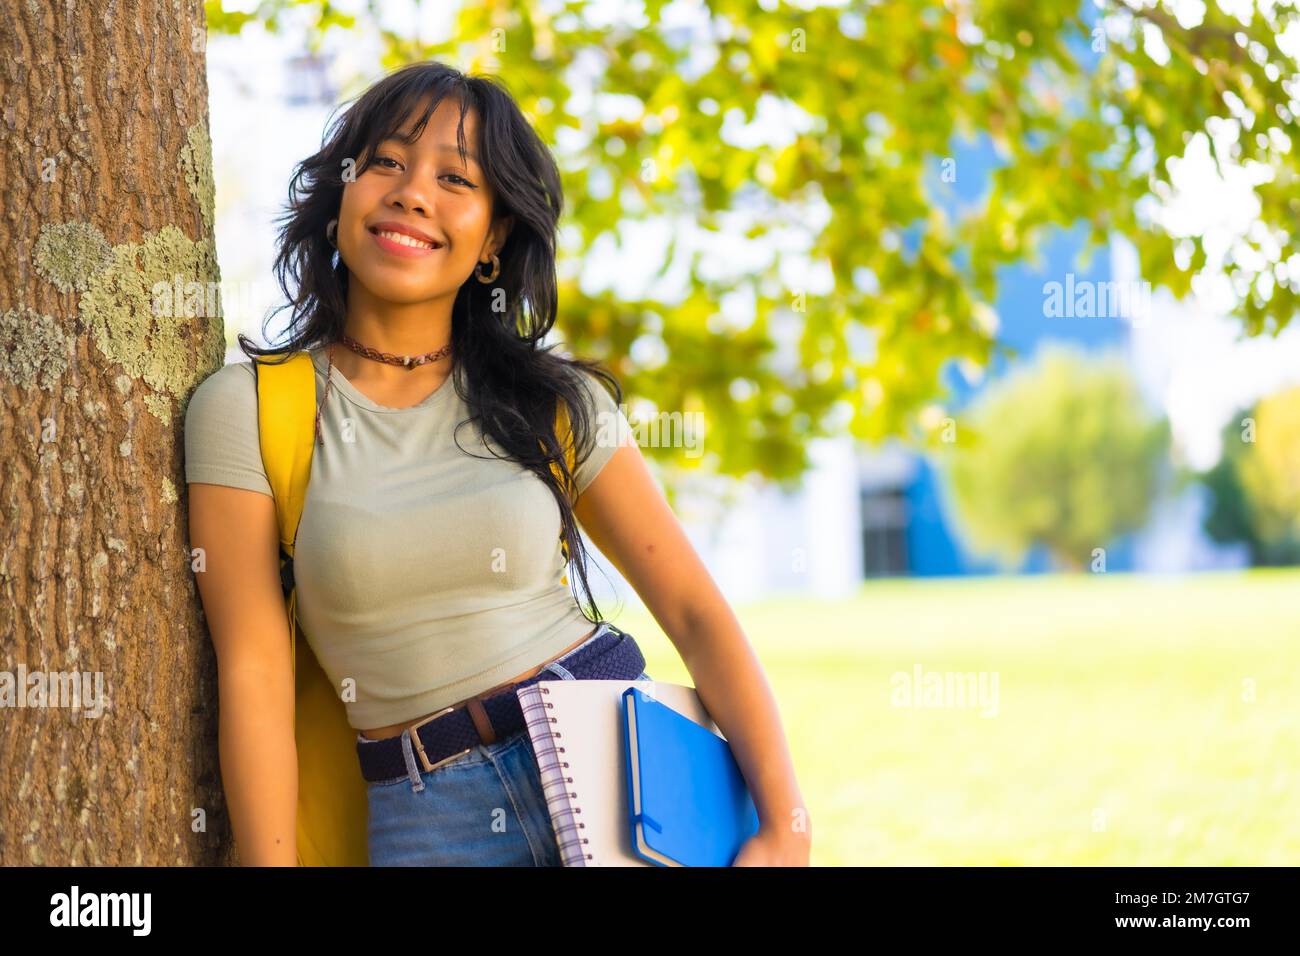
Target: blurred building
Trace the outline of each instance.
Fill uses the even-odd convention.
[[[680,509],[694,541],[724,592],[733,600],[751,600],[782,593],[824,597],[849,596],[865,579],[892,576],[932,576],[1001,573],[1005,570],[972,554],[965,545],[943,473],[929,457],[897,444],[866,449],[849,439],[815,441],[811,456],[815,465],[798,492],[790,495],[770,487],[743,485],[738,503],[699,519],[689,504]],[[1085,350],[1117,351],[1127,358],[1137,383],[1154,410],[1170,418],[1175,456],[1184,465],[1204,470],[1218,458],[1218,434],[1233,412],[1264,394],[1300,380],[1300,329],[1293,328],[1276,339],[1237,342],[1238,325],[1195,298],[1179,302],[1157,291],[1140,323],[1122,315],[1095,317],[1048,317],[1044,308],[1046,282],[1132,283],[1139,280],[1132,248],[1120,240],[1082,267],[1075,258],[1082,247],[1082,233],[1060,232],[1044,249],[1040,268],[1018,265],[999,274],[999,340],[1017,350],[1017,362],[1030,361],[1045,343],[1067,343]],[[1208,503],[1204,487],[1193,483],[1179,492],[1167,492],[1155,502],[1145,528],[1106,544],[1106,571],[1175,573],[1245,565],[1246,546],[1220,546],[1209,539],[1201,526]],[[990,150],[973,147],[957,154],[956,202],[976,202],[996,158]],[[999,359],[978,382],[968,382],[955,366],[946,371],[954,399],[944,409],[953,415],[1007,371],[1009,363]],[[1014,573],[1039,573],[1051,569],[1046,552],[1036,549]],[[716,489],[703,488],[700,497],[716,495]]]

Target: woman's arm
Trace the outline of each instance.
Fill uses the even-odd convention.
[[[798,785],[773,693],[740,624],[689,541],[650,472],[638,446],[629,438],[620,446],[575,503],[575,515],[593,543],[634,588],[677,649],[695,683],[700,700],[729,743],[753,797],[760,822],[759,835],[742,849],[735,862],[786,865],[808,865],[811,835],[810,818]]]
[[[289,627],[279,573],[279,540],[273,498],[260,492],[204,483],[190,483],[188,488],[190,548],[202,549],[203,569],[195,574],[218,664],[219,690],[219,757],[226,799],[241,864],[296,866],[297,755],[294,731],[295,686],[289,650]]]

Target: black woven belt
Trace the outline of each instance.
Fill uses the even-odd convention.
[[[525,721],[515,690],[543,680],[560,679],[552,671],[542,670],[537,674],[486,697],[478,697],[430,715],[409,728],[418,767],[426,771],[463,754],[480,744],[494,743],[525,729]],[[635,680],[645,670],[645,658],[631,635],[610,625],[608,632],[558,660],[576,679]],[[390,780],[408,774],[399,734],[379,741],[358,738],[356,745],[362,775],[368,781]]]

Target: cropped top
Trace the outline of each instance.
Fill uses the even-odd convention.
[[[295,548],[294,569],[302,634],[344,703],[350,725],[363,731],[405,722],[480,693],[558,654],[593,630],[562,577],[568,569],[560,548],[560,510],[547,486],[526,467],[493,455],[506,454],[470,422],[468,409],[450,377],[420,404],[404,408],[385,407],[366,397],[334,367],[321,421],[322,444],[316,444]],[[272,495],[260,454],[255,372],[250,360],[225,365],[202,382],[189,399],[184,428],[186,481],[219,484]],[[593,375],[581,373],[589,397],[593,439],[576,453],[576,493],[584,491],[628,436],[631,427],[607,390]],[[311,349],[319,401],[324,397],[327,362],[324,346]]]

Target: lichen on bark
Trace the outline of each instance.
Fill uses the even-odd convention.
[[[123,367],[126,374],[147,384],[154,394],[145,396],[146,407],[163,422],[171,422],[172,398],[185,399],[203,374],[222,363],[224,348],[223,325],[219,303],[214,315],[186,315],[183,297],[170,300],[172,315],[155,313],[154,288],[159,283],[181,291],[194,282],[205,288],[219,288],[219,270],[211,240],[194,241],[170,224],[139,242],[113,246],[110,265],[94,274],[79,300],[80,317],[102,354]]]
[[[179,158],[184,179],[191,194],[199,205],[206,232],[211,233],[214,227],[214,213],[215,191],[211,161],[212,151],[210,135],[206,123],[196,123],[186,129],[186,145],[182,147]]]
[[[35,244],[34,261],[38,274],[53,284],[63,293],[84,291],[95,274],[109,266],[112,260],[112,248],[100,230],[86,222],[74,221],[42,226]]]
[[[68,366],[68,339],[59,326],[56,319],[29,307],[20,307],[0,313],[0,376],[8,379],[23,390],[36,386],[46,391],[53,391],[56,383]]]

